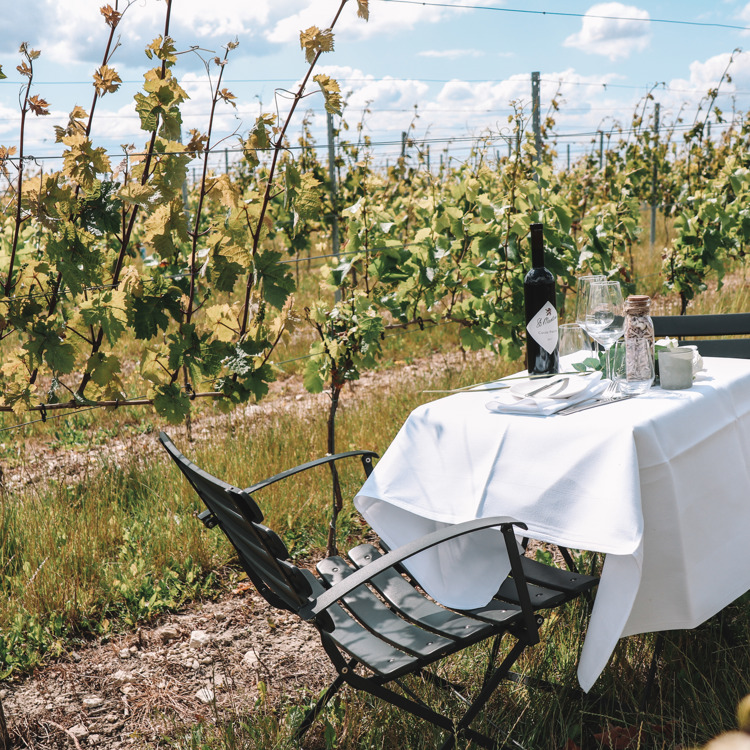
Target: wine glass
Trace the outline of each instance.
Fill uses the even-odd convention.
[[[559,325],[558,330],[558,350],[562,366],[563,360],[566,366],[573,365],[593,356],[593,351],[591,339],[583,328],[577,323],[568,323]]]
[[[606,282],[606,276],[602,275],[585,275],[587,276],[578,277],[577,281],[576,300],[576,322],[585,332],[586,328],[586,311],[589,289],[592,283]]]
[[[585,336],[589,341],[589,347],[595,354],[597,346],[586,330],[586,310],[590,284],[598,282],[603,282],[607,280],[605,275],[602,274],[598,275],[587,275],[577,278],[576,301],[576,322]]]
[[[605,349],[605,373],[607,378],[611,379],[612,373],[609,351],[613,344],[623,335],[624,325],[624,302],[620,283],[616,281],[590,282],[588,292],[585,319],[585,328],[588,334]]]

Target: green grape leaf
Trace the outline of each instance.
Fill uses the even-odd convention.
[[[320,364],[317,358],[309,358],[305,366],[303,380],[303,384],[306,390],[311,393],[322,393],[324,386],[324,381],[323,376],[320,371]]]
[[[260,281],[263,298],[275,308],[281,309],[288,298],[295,288],[296,284],[288,265],[280,262],[281,254],[274,251],[265,250],[257,257],[255,267],[257,275]]]
[[[47,339],[44,351],[44,360],[53,372],[63,374],[71,373],[75,367],[75,348],[69,343],[65,343],[56,341],[51,337]]]
[[[121,369],[120,361],[117,356],[111,355],[101,352],[94,352],[89,359],[87,367],[93,382],[100,387],[105,387],[120,373]]]
[[[153,399],[154,407],[158,414],[166,419],[169,424],[180,424],[190,414],[190,402],[189,398],[176,383],[165,384],[156,387],[156,394]]]

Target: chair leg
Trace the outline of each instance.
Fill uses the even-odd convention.
[[[482,688],[470,706],[456,726],[455,733],[443,743],[440,750],[448,750],[454,745],[455,735],[465,732],[471,735],[468,731],[470,725],[482,709],[501,681],[506,678],[511,668],[526,647],[526,643],[518,640],[502,663],[485,682]]]
[[[316,703],[315,706],[308,711],[300,725],[294,733],[294,738],[298,743],[314,722],[320,713],[330,700],[341,687],[344,683],[344,677],[339,674]]]

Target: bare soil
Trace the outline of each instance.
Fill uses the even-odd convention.
[[[150,626],[80,648],[22,678],[0,684],[0,699],[15,746],[40,750],[94,747],[103,749],[155,747],[166,734],[189,733],[189,727],[201,720],[212,722],[246,718],[259,695],[259,682],[271,703],[280,703],[284,695],[293,694],[296,703],[304,686],[314,695],[330,680],[333,674],[314,629],[269,607],[253,589],[244,585],[217,601],[197,603]],[[50,476],[76,481],[101,465],[123,465],[131,461],[147,462],[161,453],[154,435],[135,435],[114,439],[84,452],[52,449],[43,442],[26,446],[21,462],[0,476],[6,493],[47,481]],[[297,378],[275,383],[271,395],[260,404],[238,409],[229,415],[205,417],[191,425],[194,440],[207,439],[214,430],[256,417],[259,411],[282,409],[320,409],[325,395],[308,395]],[[403,384],[425,368],[460,367],[463,354],[440,355],[391,370],[365,373],[344,396],[349,403],[376,387],[381,392]],[[183,438],[185,428],[171,430]],[[483,357],[491,355],[480,353],[468,356]]]

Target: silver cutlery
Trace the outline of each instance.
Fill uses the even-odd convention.
[[[567,386],[569,380],[568,376],[563,378],[554,380],[551,382],[526,394],[525,397],[530,397],[535,396],[552,387],[558,384],[558,388],[550,394],[546,395],[552,396],[561,393]]]
[[[562,415],[567,415],[592,408],[615,402],[632,398],[632,395],[622,393],[618,392],[617,384],[612,382],[603,393],[593,399],[587,400],[565,408],[555,413]]]

